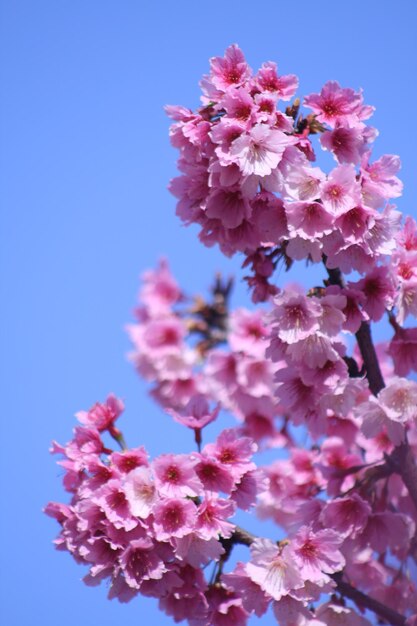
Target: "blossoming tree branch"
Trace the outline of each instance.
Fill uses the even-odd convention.
[[[417,384],[409,375],[417,370],[417,328],[409,325],[417,310],[417,225],[410,217],[404,220],[391,201],[401,195],[398,156],[371,157],[377,130],[367,123],[374,109],[364,103],[362,93],[328,81],[319,92],[294,100],[298,82],[295,75],[280,75],[274,62],[267,62],[254,74],[235,44],[223,56],[210,59],[210,73],[201,79],[202,105],[195,112],[182,106],[169,106],[171,144],[178,149],[180,175],[171,182],[171,191],[178,199],[177,214],[185,224],[198,224],[200,241],[207,246],[217,245],[226,256],[241,253],[253,302],[263,307],[230,310],[231,283],[217,277],[210,297],[187,300],[165,262],[144,274],[136,320],[129,328],[135,368],[152,385],[151,394],[161,407],[161,419],[174,419],[183,430],[186,452],[150,459],[144,447],[127,447],[117,421],[124,403],[113,395],[76,415],[79,423],[67,445],[54,444],[53,452],[60,454],[69,503],[50,503],[45,510],[62,526],[55,545],[89,568],[84,580],[87,585],[109,584],[109,597],[126,602],[140,594],[154,597],[175,622],[187,620],[190,626],[244,626],[252,615],[263,616],[270,607],[281,626],[364,626],[377,621],[398,626],[417,624],[416,562],[417,558]],[[277,271],[298,262],[321,264],[325,281],[308,289],[278,284]],[[233,521],[238,508],[276,523],[276,536],[256,536]],[[207,440],[205,427],[216,419],[219,425],[225,410],[236,417],[236,426],[221,431],[215,441]],[[393,331],[386,343],[374,346],[370,328],[385,317]],[[313,164],[320,148],[334,158],[329,172]],[[264,450],[276,450],[273,463],[262,463]],[[244,544],[244,561],[235,560],[236,544]]]

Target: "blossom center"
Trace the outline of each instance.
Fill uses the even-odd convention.
[[[235,458],[235,455],[232,450],[228,449],[224,449],[221,453],[220,458],[221,462],[226,464],[234,462]]]
[[[316,557],[317,553],[317,548],[315,544],[310,540],[307,540],[300,549],[300,551],[304,557],[308,559],[312,559]]]
[[[180,474],[177,467],[175,466],[170,466],[166,471],[166,479],[171,482],[174,483],[178,482],[179,478],[180,478]]]

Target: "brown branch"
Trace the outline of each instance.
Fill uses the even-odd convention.
[[[337,591],[342,595],[354,601],[359,608],[369,609],[381,618],[395,626],[404,626],[406,621],[405,617],[399,613],[375,599],[363,593],[348,583],[341,580],[340,581],[341,575],[337,574],[331,576],[336,583]]]
[[[385,386],[378,359],[372,339],[370,325],[368,322],[363,322],[356,334],[357,341],[363,359],[370,390],[376,396]],[[397,446],[389,457],[387,457],[386,461],[391,470],[400,475],[417,510],[417,466],[411,449],[407,441],[404,442]],[[342,288],[346,287],[340,268],[327,268],[326,263],[327,258],[323,255],[323,261],[329,276],[329,284],[337,285]],[[393,319],[391,315],[390,320],[392,324]]]
[[[376,615],[394,626],[404,626],[406,621],[405,617],[399,613],[375,599],[365,594],[346,582],[342,581],[342,572],[330,575],[336,584],[336,589],[339,594],[354,601],[360,608],[368,609],[376,614]],[[230,542],[230,551],[234,543],[249,546],[254,542],[257,537],[251,533],[236,525],[234,532],[228,541]]]
[[[364,364],[370,390],[376,396],[385,386],[378,359],[372,339],[371,334],[370,323],[363,321],[359,329],[355,334]],[[329,276],[328,284],[336,285],[342,288],[346,287],[342,274],[339,268],[327,268],[326,263],[327,258],[323,257],[323,261]]]
[[[362,323],[359,329],[355,334],[361,354],[366,370],[366,376],[368,380],[369,387],[373,395],[377,396],[380,391],[385,387],[385,383],[381,371],[377,355],[372,339],[370,325],[367,321]]]
[[[257,537],[248,531],[238,526],[236,526],[231,538],[235,544],[239,544],[249,546],[254,542]]]

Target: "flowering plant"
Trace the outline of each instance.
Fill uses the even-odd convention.
[[[169,416],[194,434],[195,448],[186,454],[163,454],[151,461],[144,447],[128,448],[116,423],[125,405],[113,395],[76,415],[80,423],[68,445],[53,444],[53,452],[61,454],[65,489],[72,495],[69,504],[49,503],[45,511],[62,525],[56,545],[90,568],[84,579],[91,586],[109,580],[109,597],[125,602],[140,594],[157,598],[161,608],[177,622],[186,619],[191,626],[245,625],[251,615],[263,616],[270,606],[282,626],[366,625],[374,613],[380,621],[400,626],[417,624],[417,589],[415,581],[417,554],[417,383],[407,375],[417,370],[417,328],[403,326],[406,319],[417,314],[417,224],[401,215],[389,201],[401,195],[398,157],[389,154],[373,161],[370,153],[378,131],[366,123],[374,109],[364,103],[362,93],[328,81],[319,93],[305,97],[303,114],[299,98],[283,108],[294,96],[299,82],[294,75],[280,76],[275,63],[266,63],[254,75],[238,46],[229,46],[224,57],[210,59],[210,73],[202,78],[202,106],[195,112],[180,106],[169,106],[171,143],[179,150],[179,176],[171,182],[171,190],[178,199],[177,214],[185,224],[198,223],[200,241],[209,247],[217,244],[225,255],[242,254],[253,302],[264,307],[230,310],[231,283],[217,277],[210,298],[188,301],[164,261],[144,275],[135,322],[127,328],[133,345],[131,358],[139,374],[152,384],[151,394]],[[305,292],[301,287],[276,285],[276,269],[302,260],[321,265],[326,273],[323,283]],[[232,520],[239,509],[273,520],[277,527],[275,537],[258,537]],[[221,419],[225,410],[236,417],[237,425],[220,431],[215,441],[205,441],[205,426]],[[386,317],[394,331],[390,342],[374,346],[370,325]],[[329,173],[317,166],[315,141],[335,159]],[[230,558],[237,543],[250,547],[243,562]],[[276,451],[271,464],[261,462],[264,451]],[[108,434],[119,444],[119,452],[104,443]]]

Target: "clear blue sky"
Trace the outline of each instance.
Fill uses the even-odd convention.
[[[114,392],[126,399],[127,411],[123,425],[130,444],[144,444],[153,455],[169,449],[185,450],[181,429],[153,406],[124,356],[129,346],[123,330],[134,304],[140,271],[154,264],[162,253],[168,256],[175,273],[189,292],[205,290],[215,270],[238,271],[240,261],[223,259],[217,251],[201,248],[193,230],[182,228],[174,215],[175,201],[165,189],[175,170],[175,153],[169,145],[164,103],[198,106],[198,80],[208,67],[208,57],[221,54],[230,43],[238,42],[254,69],[267,60],[276,60],[282,72],[299,74],[302,94],[317,91],[329,79],[337,79],[343,86],[364,87],[366,101],[376,106],[374,123],[381,131],[374,154],[397,153],[402,157],[405,192],[398,205],[402,211],[416,215],[417,182],[415,156],[417,142],[415,111],[417,96],[416,3],[368,0],[295,2],[277,0],[206,2],[141,2],[132,0],[4,0],[0,2],[1,98],[1,161],[0,165],[2,332],[1,525],[0,622],[6,626],[65,626],[171,624],[171,619],[159,613],[155,601],[140,598],[125,606],[105,600],[106,588],[89,589],[79,581],[84,572],[67,554],[57,553],[50,544],[59,526],[40,512],[49,499],[61,499],[60,473],[48,453],[50,440],[68,441],[74,424],[73,413]],[[245,290],[240,288],[234,302],[244,302]]]

